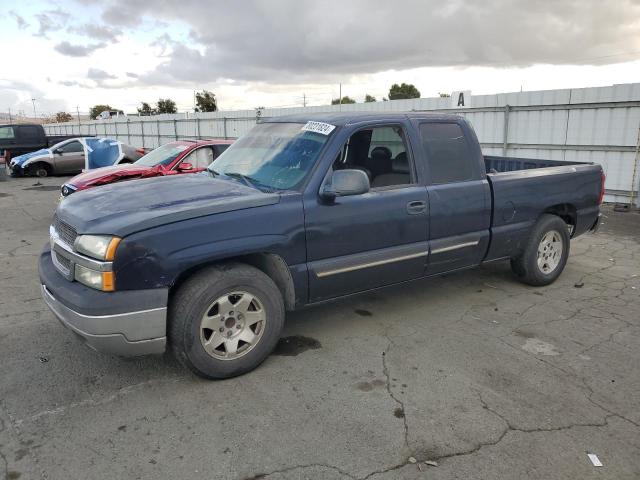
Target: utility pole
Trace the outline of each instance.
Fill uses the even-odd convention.
[[[37,119],[35,103],[36,99],[34,98],[30,99],[32,100],[33,110],[34,119]]]
[[[80,127],[80,119],[79,110],[79,106],[76,107],[77,114],[77,118],[79,129]]]

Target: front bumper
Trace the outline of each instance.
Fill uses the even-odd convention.
[[[167,289],[160,289],[113,292],[103,292],[88,288],[77,282],[71,282],[58,273],[52,262],[48,246],[41,255],[39,263],[42,296],[46,304],[63,325],[79,335],[87,345],[96,350],[122,356],[133,356],[162,353],[166,347]]]

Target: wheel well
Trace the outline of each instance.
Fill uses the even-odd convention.
[[[567,224],[572,226],[574,230],[577,223],[577,211],[575,207],[571,204],[559,204],[547,208],[543,213],[552,214],[557,216],[563,219]]]
[[[199,265],[180,274],[171,287],[170,296],[176,291],[184,281],[198,271],[209,266],[231,262],[237,262],[250,265],[260,270],[272,279],[282,294],[286,310],[293,310],[295,306],[295,289],[292,277],[286,262],[279,255],[268,253],[255,253],[246,255],[222,259]]]
[[[32,169],[36,169],[41,166],[42,167],[48,172],[50,173],[52,170],[52,166],[46,162],[40,161],[28,165],[28,168]]]

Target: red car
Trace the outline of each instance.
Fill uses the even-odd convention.
[[[203,170],[225,150],[232,144],[233,140],[180,140],[160,146],[148,153],[132,164],[123,164],[101,168],[81,173],[61,186],[61,195],[65,197],[77,191],[120,181],[168,175],[199,172]]]

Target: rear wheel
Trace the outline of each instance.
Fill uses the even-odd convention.
[[[244,264],[226,264],[209,268],[197,273],[183,284],[173,298],[170,308],[169,340],[174,354],[183,365],[202,377],[213,379],[227,378],[243,374],[255,368],[266,358],[276,345],[283,327],[285,312],[282,296],[274,282],[260,270]]]
[[[569,255],[570,243],[569,231],[566,223],[560,218],[554,215],[544,214],[538,221],[534,227],[523,253],[518,257],[511,259],[511,267],[521,281],[530,285],[539,286],[547,285],[555,281],[563,271]]]

